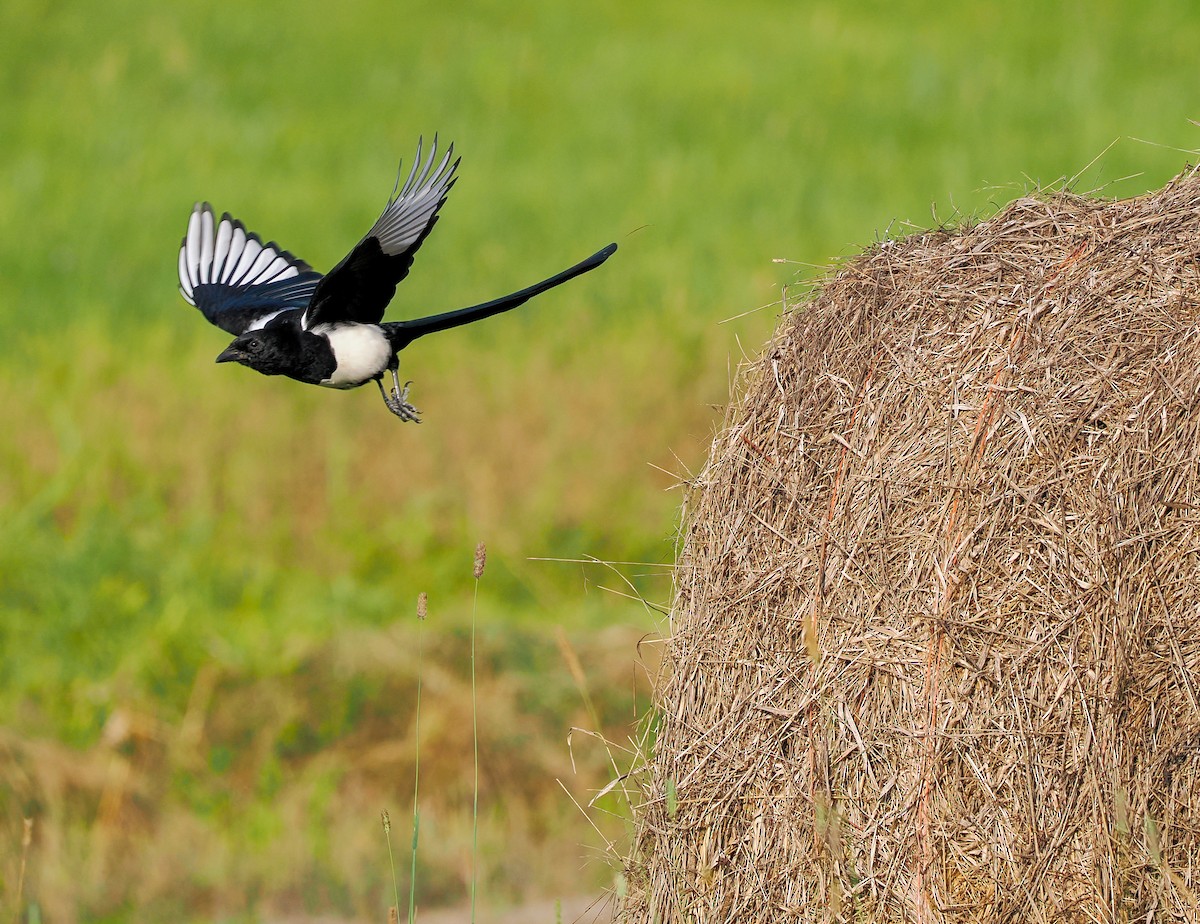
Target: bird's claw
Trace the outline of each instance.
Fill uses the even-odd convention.
[[[421,423],[419,410],[407,401],[411,381],[407,381],[402,390],[397,384],[393,386],[391,393],[384,395],[385,403],[389,410],[403,421]]]

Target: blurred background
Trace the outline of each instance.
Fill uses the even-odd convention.
[[[962,4],[795,2],[385,2],[220,4],[6,0],[0,37],[0,828],[0,915],[27,921],[384,920],[397,875],[402,906],[409,896],[414,770],[420,765],[416,899],[423,909],[463,904],[471,877],[473,747],[470,666],[472,616],[477,623],[480,903],[486,910],[615,890],[630,808],[619,785],[593,801],[653,733],[649,702],[684,483],[701,466],[737,366],[771,335],[784,285],[802,287],[880,237],[984,217],[1036,185],[1125,197],[1158,187],[1183,168],[1200,142],[1197,64],[1200,12],[1188,2]],[[425,423],[401,425],[370,388],[342,394],[212,363],[227,341],[177,295],[176,252],[193,202],[204,198],[326,271],[370,227],[420,136],[437,132],[462,154],[461,178],[388,316],[399,319],[472,304],[539,280],[614,240],[621,250],[601,269],[500,318],[421,341],[401,357]],[[489,549],[483,577],[471,576],[476,542]],[[429,617],[416,620],[418,593],[429,593]],[[379,821],[390,811],[392,859]]]

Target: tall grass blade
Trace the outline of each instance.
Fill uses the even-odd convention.
[[[419,832],[419,807],[418,803],[420,752],[420,721],[423,668],[423,634],[428,605],[428,597],[426,592],[422,592],[418,595],[417,608],[418,623],[417,636],[417,683],[414,730],[414,775],[413,824],[411,848],[410,890],[408,914],[408,924],[415,924],[415,890]]]
[[[475,582],[472,607],[471,624],[471,647],[470,654],[473,748],[473,801],[471,897],[471,923],[476,924],[476,911],[478,862],[478,807],[479,777],[477,695],[476,688],[476,618],[479,582],[482,576],[486,562],[486,545],[481,541],[476,548],[473,571]]]
[[[16,912],[15,921],[19,921],[21,917],[21,911],[23,896],[23,889],[26,872],[28,855],[32,842],[33,818],[24,818],[21,845],[22,849],[16,888]]]

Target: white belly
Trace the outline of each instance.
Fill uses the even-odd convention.
[[[336,368],[329,378],[319,383],[324,386],[336,388],[350,388],[358,386],[380,375],[386,368],[392,356],[392,352],[386,337],[380,327],[371,324],[340,323],[318,325],[311,329],[313,333],[325,336],[329,341],[336,363]]]

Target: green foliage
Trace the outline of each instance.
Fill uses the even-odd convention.
[[[643,609],[596,587],[629,588],[602,568],[532,560],[587,557],[669,564],[678,495],[662,490],[698,467],[735,363],[770,333],[780,286],[797,278],[796,265],[841,259],[879,235],[988,212],[1028,187],[1084,172],[1073,186],[1126,196],[1162,184],[1196,143],[1190,86],[1200,15],[1186,2],[972,5],[859,3],[470,3],[218,4],[10,0],[0,45],[0,328],[6,347],[0,389],[0,730],[22,744],[0,754],[0,870],[15,862],[22,813],[53,829],[24,892],[34,908],[101,919],[233,916],[295,906],[378,912],[389,890],[372,822],[382,805],[355,802],[364,792],[405,805],[412,768],[390,756],[374,776],[361,767],[369,742],[406,740],[413,704],[411,601],[430,592],[429,657],[454,683],[426,673],[426,693],[452,725],[463,702],[471,549],[484,538],[492,556],[479,596],[481,700],[507,704],[484,741],[480,847],[501,857],[484,889],[586,887],[606,874],[578,874],[573,845],[589,836],[581,818],[563,810],[551,768],[571,722],[589,722],[551,637],[554,624],[586,639],[613,622],[627,627],[612,654],[593,649],[588,682],[610,736],[633,724],[632,641],[656,626]],[[337,261],[382,207],[399,159],[435,130],[460,145],[463,176],[394,305],[393,318],[457,307],[521,287],[616,239],[622,248],[605,268],[506,317],[418,344],[403,359],[427,423],[402,427],[369,391],[338,394],[211,363],[226,342],[175,294],[175,250],[193,200],[205,198],[324,269]],[[441,898],[463,896],[456,865],[469,835],[465,780],[430,773],[422,790],[422,878]],[[106,770],[62,776],[32,742],[67,748],[85,768],[128,760],[143,789],[122,794]],[[430,765],[467,756],[430,709]],[[634,590],[659,601],[670,594],[663,568],[625,567]]]

